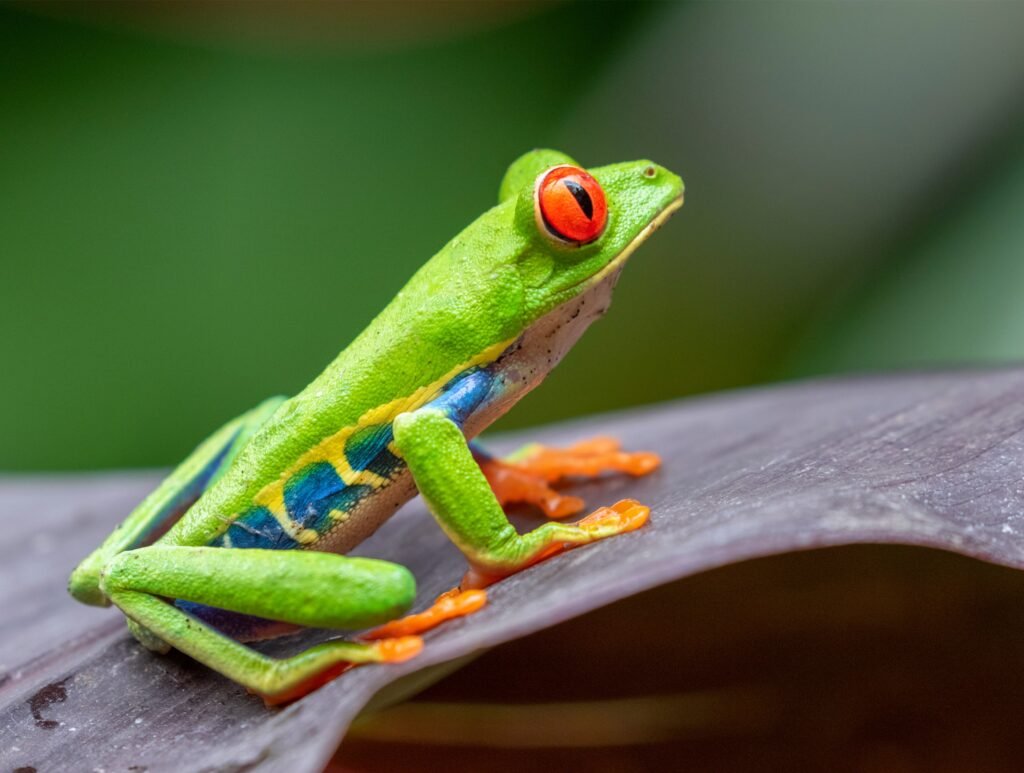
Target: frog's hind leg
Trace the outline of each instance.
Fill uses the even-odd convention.
[[[228,467],[254,432],[263,425],[285,398],[274,397],[226,424],[206,439],[161,482],[128,516],[111,534],[100,547],[80,563],[70,577],[69,592],[82,603],[105,606],[109,603],[99,590],[100,573],[108,561],[115,555],[150,543],[179,518]]]
[[[616,439],[605,437],[596,437],[563,449],[536,444],[528,444],[505,458],[495,458],[474,443],[472,447],[474,455],[500,504],[527,503],[536,505],[550,518],[563,518],[580,512],[584,506],[583,500],[577,497],[561,494],[551,485],[572,478],[594,478],[609,472],[619,472],[637,476],[649,474],[660,466],[660,458],[652,452],[624,452]]]
[[[418,636],[390,637],[371,642],[328,641],[285,659],[270,658],[212,628],[165,600],[180,599],[305,627],[355,629],[390,621],[407,610],[415,596],[415,580],[405,567],[385,561],[302,550],[231,549],[158,545],[120,553],[109,564],[102,577],[103,591],[128,617],[177,649],[262,696],[269,704],[292,700],[325,683],[355,663],[400,662],[418,654],[423,644]]]

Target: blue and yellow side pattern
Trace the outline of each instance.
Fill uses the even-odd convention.
[[[260,491],[251,507],[232,520],[227,529],[208,544],[216,547],[291,549],[310,546],[337,525],[344,522],[361,502],[393,481],[404,469],[404,463],[393,444],[392,420],[400,413],[422,407],[438,408],[461,428],[472,414],[494,397],[492,393],[499,381],[496,368],[492,365],[487,367],[472,366],[438,388],[421,390],[410,398],[400,399],[370,411],[354,426],[344,428],[326,438],[303,455],[276,481]],[[425,400],[422,391],[436,394],[432,399]]]

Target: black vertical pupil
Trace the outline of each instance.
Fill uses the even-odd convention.
[[[589,194],[584,187],[574,180],[567,179],[563,179],[562,182],[575,199],[588,220],[593,218],[593,203]]]

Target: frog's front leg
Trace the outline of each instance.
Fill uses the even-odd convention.
[[[328,641],[284,660],[268,657],[209,627],[164,599],[180,599],[306,627],[355,629],[392,620],[409,608],[416,594],[415,578],[404,567],[386,561],[301,550],[234,549],[156,545],[117,554],[102,572],[102,591],[131,619],[167,643],[274,703],[292,700],[330,680],[354,663],[399,662],[418,654],[423,644],[418,636],[387,638],[371,642]]]
[[[660,466],[660,457],[652,452],[625,452],[617,440],[606,437],[596,437],[563,449],[530,443],[505,458],[493,457],[476,443],[471,444],[474,455],[500,504],[525,503],[536,505],[550,518],[564,518],[579,512],[585,507],[582,499],[560,493],[551,485],[569,478],[594,478],[609,472],[619,472],[637,476],[649,474]]]
[[[584,544],[639,528],[647,519],[650,509],[632,500],[625,500],[609,508],[601,508],[576,524],[547,523],[523,535],[518,534],[505,515],[484,474],[477,464],[460,428],[440,410],[429,407],[399,415],[394,422],[395,443],[402,454],[427,505],[447,535],[469,560],[470,569],[462,587],[483,587],[571,546]]]

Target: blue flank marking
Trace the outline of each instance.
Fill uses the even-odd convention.
[[[373,486],[365,485],[347,486],[329,462],[317,462],[303,469],[287,482],[284,492],[284,501],[290,517],[302,527],[312,529],[322,533],[329,522],[329,513],[334,510],[348,512],[365,496],[374,490]]]
[[[386,448],[393,441],[393,432],[390,424],[369,426],[362,428],[354,433],[347,441],[345,447],[345,454],[351,468],[356,471],[368,470],[384,478],[390,478],[402,461]]]
[[[238,640],[244,641],[262,638],[266,633],[267,629],[275,629],[279,626],[277,622],[258,617],[179,599],[175,601],[175,606],[205,623]]]
[[[456,424],[462,427],[473,413],[483,404],[496,380],[495,375],[487,369],[476,369],[468,371],[452,380],[440,395],[428,404],[428,407],[440,409]]]
[[[375,487],[370,485],[347,486],[330,463],[325,461],[308,465],[285,484],[284,501],[289,517],[301,528],[314,530],[322,534],[329,528],[331,511],[350,512],[361,500],[375,491]],[[460,427],[485,403],[496,381],[496,375],[488,369],[472,369],[454,378],[428,406],[442,411]],[[390,423],[361,428],[350,437],[345,446],[345,455],[350,467],[355,471],[368,470],[389,479],[404,462],[387,448],[394,438]],[[212,546],[223,547],[225,536],[229,537],[231,546],[237,548],[293,549],[299,544],[288,535],[266,507],[253,507],[238,518],[223,535],[210,542]]]
[[[254,507],[241,515],[229,528],[225,534],[230,538],[232,548],[290,549],[296,547],[298,543],[289,536],[274,517],[270,510],[264,507]],[[209,543],[213,546],[224,547],[224,539],[223,535]]]

